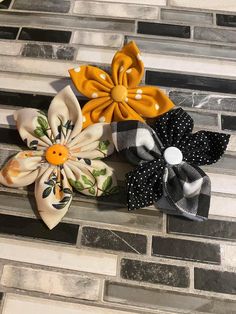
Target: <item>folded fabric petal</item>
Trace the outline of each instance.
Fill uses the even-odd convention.
[[[141,81],[144,72],[144,68],[139,49],[133,41],[126,45],[119,51],[115,55],[113,59],[111,68],[112,72],[112,76],[102,70],[92,66],[80,66],[74,69],[69,70],[72,80],[79,92],[91,99],[82,109],[83,115],[83,128],[91,124],[99,122],[105,122],[109,123],[113,121],[134,120],[145,122],[145,118],[153,118],[164,113],[174,106],[172,102],[161,90],[156,87],[149,87],[137,86]]]
[[[82,121],[83,119],[80,106],[69,85],[56,95],[49,108],[48,116],[44,113],[34,109],[22,109],[15,112],[16,123],[21,136],[25,141],[29,147],[37,150],[23,151],[19,153],[11,159],[7,163],[0,172],[0,183],[7,186],[18,187],[22,187],[35,182],[35,196],[39,213],[44,221],[50,229],[54,228],[60,221],[68,210],[72,200],[72,186],[81,193],[92,196],[108,195],[117,192],[116,180],[113,169],[97,159],[101,159],[111,154],[114,150],[114,146],[112,142],[111,129],[110,125],[103,123],[95,124],[82,131]]]
[[[229,139],[229,135],[206,131],[200,131],[195,133],[191,133],[193,128],[193,120],[182,108],[178,108],[169,112],[158,118],[152,128],[138,121],[125,121],[111,124],[113,141],[117,151],[121,152],[129,162],[137,166],[135,169],[126,175],[127,187],[127,201],[129,209],[136,209],[154,204],[168,213],[176,215],[182,215],[194,220],[203,220],[207,218],[210,204],[211,185],[209,177],[197,166],[216,162],[223,154],[227,146]]]

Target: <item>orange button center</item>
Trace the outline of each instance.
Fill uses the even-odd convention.
[[[125,86],[121,85],[118,85],[114,87],[111,91],[111,95],[114,101],[119,102],[121,102],[125,100],[127,96],[128,92],[127,93],[127,88]]]
[[[67,148],[63,145],[59,144],[57,144],[50,146],[46,151],[46,160],[51,164],[55,165],[59,165],[63,164],[67,160],[69,156],[69,152]]]

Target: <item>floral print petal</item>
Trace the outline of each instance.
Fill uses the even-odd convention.
[[[26,108],[24,109],[20,109],[15,112],[14,117],[16,121],[16,125],[20,135],[22,139],[29,148],[34,150],[39,149],[44,149],[51,145],[52,145],[53,141],[51,131],[46,114],[42,111],[35,109],[30,109]]]
[[[56,95],[52,101],[48,111],[48,118],[49,124],[51,128],[54,139],[54,141],[58,143],[65,144],[80,133],[82,128],[82,116],[81,109],[79,103],[70,86],[67,86],[61,91]]]
[[[31,184],[35,181],[38,176],[40,172],[41,163],[43,159],[43,152],[39,151],[23,151],[18,153],[7,162],[0,172],[0,183],[10,187],[23,187]]]
[[[68,181],[64,170],[59,167],[53,167],[49,166],[45,172],[36,180],[35,189],[35,194],[38,210],[41,217],[49,229],[53,229],[61,220],[64,216],[68,210],[72,200],[72,194],[73,194],[71,186]]]
[[[69,181],[73,188],[85,195],[92,196],[105,196],[117,193],[118,189],[116,179],[114,175],[113,169],[111,168],[101,161],[97,160],[82,160],[76,161],[68,161],[65,166],[65,171],[67,175]]]

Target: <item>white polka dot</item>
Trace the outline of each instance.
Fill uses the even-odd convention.
[[[76,72],[80,72],[81,69],[82,68],[78,67],[73,70]]]
[[[106,79],[106,75],[104,74],[100,74],[100,76],[104,81]]]
[[[83,123],[87,122],[86,121],[86,117],[84,115],[82,119]]]
[[[103,116],[99,118],[99,122],[105,122],[106,120],[104,116]]]
[[[125,72],[128,73],[128,74],[132,72],[132,68],[129,69]]]
[[[98,96],[99,95],[95,92],[90,96],[93,98],[97,98]]]
[[[140,94],[136,94],[135,97],[136,100],[138,100],[142,99],[142,95]]]
[[[126,97],[125,100],[125,102],[128,102],[128,97]]]
[[[155,109],[158,110],[160,109],[158,108],[160,108],[158,104],[155,104]]]
[[[137,59],[141,61],[142,59],[141,55],[138,53],[137,55]]]
[[[142,89],[139,89],[135,92],[138,94],[142,94],[143,93]]]
[[[125,69],[124,68],[122,65],[119,70],[119,72],[121,72]]]

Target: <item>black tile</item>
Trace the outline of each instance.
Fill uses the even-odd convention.
[[[199,268],[195,268],[194,271],[194,285],[195,289],[203,290],[208,291],[212,291],[221,293],[232,294],[236,294],[236,273],[230,272],[224,272],[213,270],[208,270]]]
[[[0,39],[16,39],[19,28],[14,27],[10,27],[0,26]]]
[[[32,108],[36,108],[42,110],[47,111],[50,104],[53,98],[52,96],[41,95],[33,94],[18,93],[12,92],[0,91],[0,103],[3,105],[19,106]],[[83,106],[87,101],[87,100],[77,97],[79,101],[81,106]]]
[[[0,5],[0,9],[8,9],[10,5],[12,0],[5,0],[1,2]]]
[[[21,33],[20,31],[19,39],[22,40],[40,41],[45,42],[65,43],[69,43],[71,35],[71,31],[51,30],[46,29],[28,28],[22,28]]]
[[[233,116],[221,115],[221,119],[222,127],[223,130],[234,130],[235,132],[236,128],[236,116]]]
[[[142,235],[124,232],[117,231],[113,230],[101,229],[90,227],[83,227],[82,232],[82,237],[81,241],[82,245],[95,248],[105,249],[119,251],[135,253],[142,254],[146,254],[147,237]]]
[[[201,222],[196,222],[185,219],[181,217],[169,216],[168,219],[168,232],[170,233],[186,235],[194,236],[198,237],[218,239],[236,241],[236,222],[231,221],[213,220],[209,220]]]
[[[0,128],[0,143],[12,144],[15,145],[24,146],[24,144],[17,130],[15,129]]]
[[[50,230],[48,228],[41,220],[14,216],[8,215],[4,215],[0,214],[0,234],[4,234],[11,235],[27,237],[41,239],[49,240],[71,244],[76,244],[78,231],[79,227],[78,225],[63,223],[59,223],[54,229]]]
[[[216,14],[216,19],[217,25],[231,27],[236,27],[236,15],[230,15],[220,14]]]
[[[172,265],[160,264],[154,263],[135,260],[126,259],[122,259],[121,264],[121,277],[125,279],[153,283],[161,284],[171,286],[184,288],[189,286],[189,268]]]
[[[145,34],[163,36],[173,37],[190,38],[190,27],[188,26],[179,25],[167,24],[158,23],[142,22],[138,22],[138,30],[137,32],[141,34]]]
[[[220,246],[217,244],[212,244],[186,240],[153,236],[152,245],[152,255],[157,256],[163,256],[169,258],[173,258],[187,260],[203,262],[207,262],[216,264],[220,264],[221,259],[220,256]]]
[[[48,59],[69,60],[73,60],[75,51],[75,47],[63,46],[55,46],[43,44],[30,43],[25,45],[22,52],[22,55],[26,57],[41,58]]]
[[[69,11],[70,7],[70,1],[60,0],[42,0],[38,1],[32,0],[15,0],[14,4],[13,5],[13,9],[18,10],[27,10],[34,11],[51,12],[55,12],[66,13]]]
[[[227,93],[236,93],[236,80],[200,76],[192,75],[179,74],[167,72],[150,71],[146,71],[146,83],[150,85],[157,85],[162,86],[179,88],[192,89],[207,91],[211,91]]]

